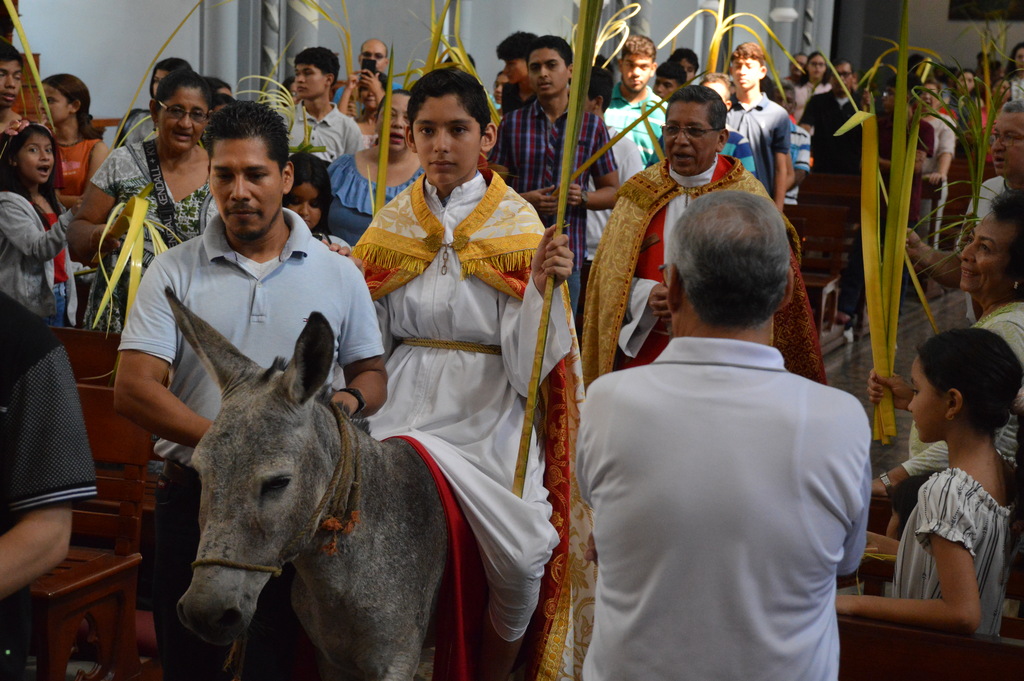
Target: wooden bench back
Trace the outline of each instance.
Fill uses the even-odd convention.
[[[840,646],[840,681],[884,680],[913,681],[934,681],[938,679],[1020,679],[1024,668],[1024,641],[994,637],[963,636],[857,618],[841,616],[839,620]]]
[[[117,359],[120,334],[98,332],[72,328],[50,327],[64,346],[69,357],[76,382],[80,384],[86,383],[105,386],[110,384]]]
[[[115,555],[128,555],[138,552],[147,463],[152,450],[151,438],[148,432],[116,413],[113,407],[113,388],[81,384],[78,387],[90,446],[97,470],[97,498],[76,505],[73,515],[73,543],[85,542],[90,545],[100,543],[113,548]]]
[[[808,272],[819,272],[837,276],[844,268],[848,248],[850,243],[849,210],[846,206],[806,204],[786,205],[784,212],[793,224],[801,240],[802,259],[801,270]]]

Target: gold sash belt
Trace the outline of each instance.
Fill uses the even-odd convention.
[[[401,338],[396,341],[411,346],[437,348],[451,350],[459,350],[492,355],[502,355],[501,347],[497,345],[491,345],[462,341],[419,338]]]

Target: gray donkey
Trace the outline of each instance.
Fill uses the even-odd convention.
[[[340,410],[332,410],[324,385],[334,358],[334,339],[326,318],[314,312],[297,340],[292,360],[264,370],[240,352],[217,331],[182,305],[168,289],[167,294],[180,330],[222,390],[222,410],[196,448],[192,461],[202,480],[200,517],[201,537],[192,583],[177,607],[182,623],[208,642],[225,645],[245,635],[261,589],[290,560],[297,570],[291,596],[294,610],[318,652],[318,663],[323,680],[409,680],[414,676],[445,566],[447,537],[443,512],[431,474],[414,450],[403,441],[380,443],[350,423]]]

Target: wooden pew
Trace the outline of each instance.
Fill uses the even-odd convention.
[[[91,450],[97,466],[97,499],[76,504],[73,513],[72,544],[67,559],[49,573],[35,581],[31,588],[33,611],[33,644],[37,654],[37,681],[64,681],[66,668],[83,620],[90,629],[87,639],[95,645],[97,665],[91,673],[75,677],[83,681],[99,680],[131,681],[139,678],[140,663],[136,641],[135,613],[141,518],[146,466],[151,450],[150,436],[147,432],[113,412],[113,389],[99,386],[78,385]]]
[[[800,237],[802,254],[801,270],[818,329],[822,352],[826,353],[844,343],[843,327],[835,323],[839,292],[839,280],[847,258],[847,251],[850,242],[849,209],[845,206],[802,204],[785,206],[785,212]]]
[[[117,360],[120,338],[119,334],[62,327],[51,327],[51,329],[64,346],[69,357],[76,382],[80,384],[90,384],[106,386],[111,384],[114,368]]]
[[[839,616],[840,649],[839,681],[935,681],[939,679],[1020,679],[1024,668],[1024,641],[994,637],[956,635],[859,618]]]

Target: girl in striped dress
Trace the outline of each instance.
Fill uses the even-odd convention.
[[[949,331],[929,339],[920,349],[912,369],[914,395],[909,407],[922,439],[927,442],[945,440],[949,446],[949,468],[932,475],[918,492],[918,503],[907,519],[906,531],[897,545],[889,539],[897,555],[893,598],[866,596],[837,596],[838,614],[855,615],[966,634],[998,634],[1008,572],[1018,546],[1018,533],[1011,527],[1021,508],[1019,496],[1024,486],[1023,448],[1018,448],[1016,473],[998,453],[994,444],[994,431],[1008,420],[1022,380],[1022,366],[1004,340],[988,330],[974,328]],[[872,535],[867,542],[887,553],[884,538]]]

